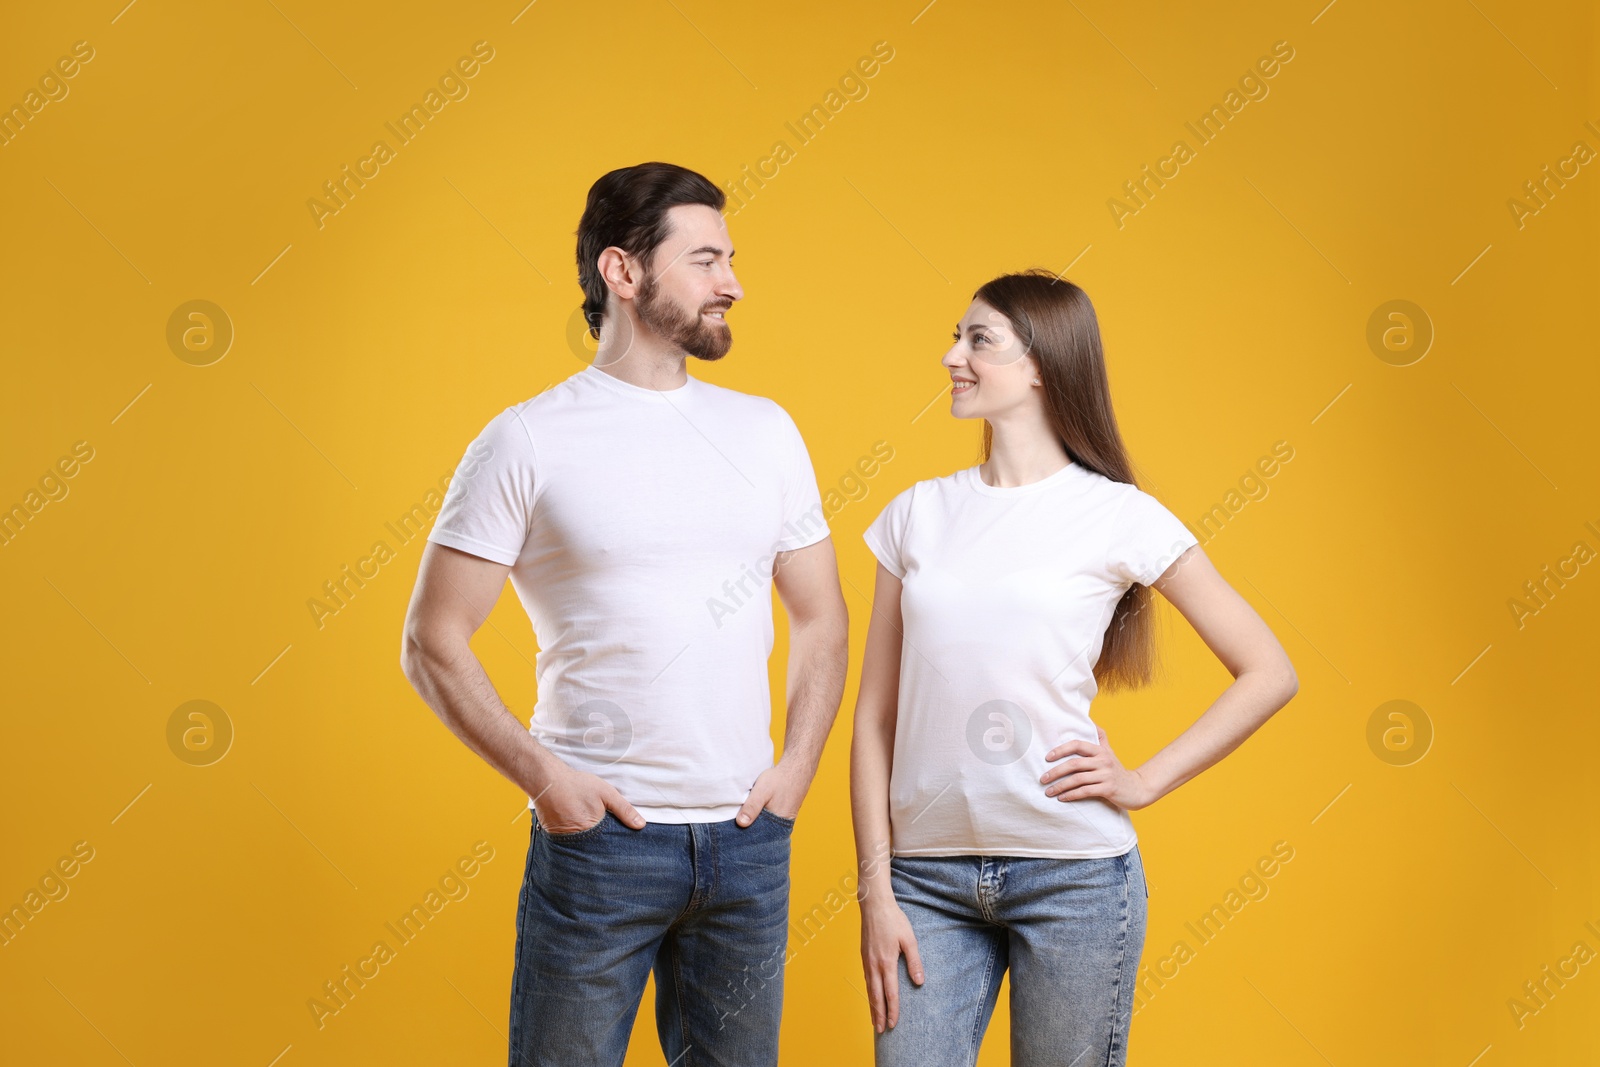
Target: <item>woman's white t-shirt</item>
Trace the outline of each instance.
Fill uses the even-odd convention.
[[[1118,856],[1130,850],[1138,840],[1128,812],[1099,798],[1063,802],[1045,794],[1046,752],[1071,739],[1099,742],[1089,711],[1098,687],[1092,673],[1115,607],[1130,585],[1153,583],[1197,538],[1153,496],[1074,463],[1043,479],[1013,488],[985,484],[975,467],[914,484],[889,502],[863,535],[876,558],[902,581],[903,640],[890,798],[893,854],[909,856],[978,855],[1068,858]]]

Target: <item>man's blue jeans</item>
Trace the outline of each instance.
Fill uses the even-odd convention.
[[[770,1067],[777,1062],[788,917],[790,838],[794,823],[763,810],[748,828],[725,822],[677,824],[653,823],[633,831],[608,812],[595,827],[571,834],[551,834],[534,823],[519,902],[509,1035],[510,1067],[621,1067],[649,973],[655,973],[657,1026],[663,1053],[673,1067]]]
[[[877,1067],[972,1067],[1006,972],[1010,968],[1011,1062],[1015,1067],[1121,1067],[1125,1064],[1135,982],[1145,934],[1148,892],[1137,844],[1127,854],[1106,858],[896,857],[890,863],[891,887],[915,934],[926,980],[922,987],[912,985],[902,956],[899,973],[900,1015],[896,1026],[875,1037]]]

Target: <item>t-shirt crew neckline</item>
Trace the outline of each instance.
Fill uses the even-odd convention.
[[[668,390],[658,390],[639,386],[616,377],[590,363],[581,371],[581,375],[621,394],[643,397],[655,397],[659,396],[678,397],[689,395],[699,386],[699,380],[688,374],[684,385]]]
[[[989,485],[982,480],[978,465],[968,468],[960,472],[967,487],[980,494],[998,497],[1013,497],[1043,490],[1075,478],[1087,472],[1087,468],[1075,463],[1069,462],[1065,467],[1041,479],[1019,486],[999,487]]]

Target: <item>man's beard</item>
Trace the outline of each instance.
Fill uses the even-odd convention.
[[[690,314],[660,295],[654,276],[647,276],[640,287],[636,299],[636,311],[642,322],[677,348],[692,356],[708,361],[714,361],[723,357],[731,347],[731,328],[725,323],[719,325],[708,322],[698,313]]]

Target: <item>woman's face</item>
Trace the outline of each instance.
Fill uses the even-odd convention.
[[[991,420],[1022,405],[1038,403],[1034,381],[1038,375],[1038,364],[1034,357],[1026,353],[1026,344],[1018,336],[1009,319],[982,301],[975,299],[957,326],[953,344],[941,361],[950,373],[952,380],[952,416],[959,418],[983,418]]]

